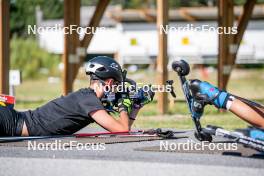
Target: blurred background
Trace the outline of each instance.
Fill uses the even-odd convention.
[[[64,10],[64,0],[10,0],[10,7],[10,66],[12,70],[19,70],[22,77],[21,83],[12,86],[17,100],[16,109],[20,110],[33,109],[44,104],[48,101],[62,95],[62,73],[63,67],[62,56],[64,48],[64,37],[62,31],[45,30],[35,35],[28,35],[28,25],[40,27],[52,27],[56,25],[63,26]],[[157,0],[111,0],[100,22],[100,26],[106,29],[97,31],[91,41],[84,58],[84,63],[95,56],[100,55],[106,55],[116,58],[122,66],[128,70],[128,77],[145,84],[155,83],[157,74],[158,38],[156,19]],[[218,34],[214,31],[171,31],[168,35],[167,43],[168,59],[168,78],[174,80],[177,97],[176,102],[169,96],[167,115],[160,115],[157,106],[157,100],[142,109],[140,116],[134,126],[140,128],[154,128],[158,127],[169,128],[192,128],[192,123],[180,86],[176,73],[170,69],[170,65],[173,60],[186,59],[191,65],[191,72],[188,78],[205,80],[217,85]],[[264,104],[264,0],[258,0],[254,7],[252,14],[238,51],[235,68],[232,72],[227,88],[229,92]],[[217,27],[218,10],[217,12],[217,0],[195,0],[191,1],[179,0],[168,0],[169,10],[168,15],[170,27],[178,27],[190,24],[197,26],[207,25],[213,27]],[[207,106],[202,123],[218,125],[230,129],[246,127],[246,124],[228,112],[220,112],[213,107]],[[98,0],[81,0],[80,17],[80,25],[84,27],[91,18],[96,8]],[[88,79],[85,75],[83,67],[80,68],[73,84],[73,91],[89,85]],[[245,0],[234,0],[234,14],[235,22],[242,13]]]

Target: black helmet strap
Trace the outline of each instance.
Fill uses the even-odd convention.
[[[92,81],[93,80],[98,80],[104,87],[105,85],[105,81],[100,78],[94,74],[92,74],[90,76]]]

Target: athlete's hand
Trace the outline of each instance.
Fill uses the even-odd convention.
[[[142,89],[141,90],[144,98],[140,101],[141,102],[136,104],[136,102],[133,107],[137,109],[139,109],[146,105],[147,104],[148,104],[153,101],[153,100],[155,93],[156,92],[151,91],[150,87],[152,86],[149,86],[149,90],[147,91],[146,91]]]
[[[205,105],[209,103],[214,105],[218,108],[226,108],[226,103],[228,99],[231,96],[227,92],[219,90],[218,88],[207,82],[198,80],[191,80],[190,84],[190,88],[195,98],[205,103]]]
[[[119,113],[123,111],[127,112],[129,114],[131,113],[132,107],[132,101],[130,99],[126,98],[120,98],[118,101],[118,109]]]

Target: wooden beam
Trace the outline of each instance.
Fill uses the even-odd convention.
[[[187,21],[193,22],[197,21],[196,17],[192,16],[188,11],[188,8],[185,8],[183,7],[179,9],[179,12],[180,16],[183,16],[181,17]]]
[[[239,18],[238,23],[238,33],[235,35],[234,42],[239,45],[237,46],[239,47],[241,41],[243,37],[243,36],[248,24],[248,22],[253,12],[254,7],[256,3],[256,0],[247,0],[247,1],[243,7],[243,12]]]
[[[94,13],[93,16],[88,25],[88,27],[90,27],[88,31],[87,29],[87,34],[86,34],[81,42],[81,46],[86,48],[88,47],[93,36],[92,29],[98,27],[101,20],[108,4],[109,4],[110,0],[99,0],[99,1],[97,5]]]
[[[10,47],[9,43],[10,37],[10,32],[9,22],[10,14],[9,10],[10,4],[9,0],[0,0],[0,93],[5,94],[9,94],[9,73],[10,57],[9,53]]]
[[[162,25],[164,27],[169,24],[168,23],[168,0],[157,0],[157,24],[159,43],[159,49],[157,61],[157,74],[158,72],[157,79],[158,85],[165,85],[166,81],[168,77],[167,66],[168,62],[167,49],[167,34],[162,30],[161,29]],[[168,100],[167,93],[163,92],[158,94],[158,109],[161,114],[165,114],[167,112],[168,108]]]
[[[85,48],[85,54],[93,36],[94,29],[99,26],[100,21],[108,4],[109,4],[110,0],[100,0],[97,5],[94,13],[88,25],[88,27],[85,35],[82,41],[79,40],[79,37],[77,33],[73,33],[73,35],[65,35],[64,44],[64,54],[63,56],[64,66],[63,81],[64,79],[63,90],[64,94],[66,94],[72,91],[73,87],[73,83],[78,73],[78,71],[84,60],[84,56],[78,55],[77,50],[78,47]],[[69,0],[65,0],[64,3],[64,22],[65,26],[68,26],[72,24],[80,25],[80,0],[75,1]],[[71,63],[73,56],[75,61]]]
[[[79,70],[79,67],[81,58],[79,54],[77,52],[77,48],[79,48],[81,43],[79,34],[77,32],[72,35],[74,35],[73,38],[74,49],[73,53],[74,53],[76,58],[76,62],[74,63],[73,64],[74,69],[73,76],[72,84],[74,84],[74,81],[76,77]],[[76,25],[80,26],[80,12],[81,4],[81,0],[75,0],[74,7],[75,11],[74,9],[74,19],[75,17],[74,21]]]
[[[236,63],[237,53],[240,46],[240,44],[242,40],[243,36],[248,24],[248,22],[253,12],[254,6],[256,4],[256,0],[247,0],[247,1],[243,7],[243,12],[239,18],[238,21],[238,25],[237,27],[238,33],[233,36],[233,49],[234,51],[230,53],[231,66],[231,70],[230,73],[232,71],[235,64]],[[230,74],[226,76],[225,84],[227,85],[231,74]]]
[[[94,13],[87,27],[91,27],[89,28],[87,28],[86,35],[85,33],[84,37],[82,41],[80,41],[80,47],[84,49],[85,49],[85,55],[86,53],[87,48],[88,48],[93,36],[93,31],[91,30],[95,30],[97,26],[98,27],[101,20],[106,9],[108,4],[109,4],[110,0],[99,0],[98,4],[97,5]],[[84,61],[85,56],[80,56],[78,65],[76,65],[74,73],[74,78],[77,76],[79,68],[81,67]]]
[[[69,42],[70,44],[69,36],[66,34],[64,34],[64,45],[63,62],[64,67],[63,72],[63,94],[65,95],[72,90],[71,89],[70,85],[71,83],[70,79],[71,81],[69,74],[70,76],[70,72],[69,55]],[[71,13],[70,15],[71,9],[71,5],[70,0],[64,0],[64,27],[66,27],[70,25],[70,18],[69,20]]]
[[[72,91],[73,89],[73,84],[75,77],[75,73],[77,68],[76,64],[77,66],[79,63],[79,59],[76,53],[76,49],[79,45],[80,41],[79,40],[79,36],[76,30],[68,30],[69,33],[65,33],[64,36],[64,48],[63,61],[64,65],[63,76],[63,94],[65,95]],[[71,24],[72,25],[80,26],[80,0],[74,0],[76,1],[68,0],[64,0],[64,26],[70,28]]]
[[[236,61],[236,58],[238,50],[240,46],[240,44],[242,40],[243,36],[248,24],[248,22],[253,12],[254,7],[256,3],[256,0],[247,0],[243,7],[243,12],[240,16],[238,20],[237,31],[238,31],[236,35],[234,35],[234,43],[235,49],[236,49],[234,53],[232,53],[232,64],[234,65]]]
[[[140,12],[138,13],[142,14],[142,15],[145,19],[146,21],[152,23],[156,21],[156,17],[150,14],[148,9],[143,9],[138,11]]]
[[[221,48],[219,51],[219,64],[218,81],[219,85],[218,86],[222,89],[226,89],[232,71],[235,64],[238,50],[249,20],[253,12],[254,6],[256,4],[256,0],[247,0],[243,7],[243,12],[241,16],[239,17],[237,29],[237,34],[231,35],[229,35],[228,39],[227,37],[228,43],[224,43],[223,40],[224,42],[223,36],[219,35],[219,48]],[[234,14],[233,9],[231,13],[230,7],[234,5],[228,5],[225,7],[228,11],[224,12],[226,10],[221,8],[221,3],[232,3],[228,1],[222,2],[221,1],[221,0],[219,2],[219,13],[221,13],[221,9],[224,16],[225,15],[228,21],[226,23],[227,25],[231,25],[231,21],[235,20],[234,19]],[[223,51],[223,48],[226,48],[227,52]],[[219,19],[221,22],[221,18],[219,15]],[[227,66],[222,66],[225,64]],[[232,21],[232,26],[233,26],[233,22]],[[221,39],[222,37],[222,41],[221,43]],[[220,52],[222,51],[223,53]]]
[[[232,45],[234,37],[232,33],[228,33],[228,28],[234,27],[233,26],[234,21],[233,4],[233,0],[219,0],[218,3],[218,26],[223,28],[222,32],[224,33],[219,34],[219,45],[218,52],[219,50],[218,61],[218,87],[221,89],[225,90],[227,85],[228,76],[230,75],[232,66],[232,59],[230,53],[231,52],[230,47]],[[226,30],[224,30],[225,27]]]

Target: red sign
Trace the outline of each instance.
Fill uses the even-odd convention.
[[[8,95],[0,94],[0,102],[3,102],[7,104],[11,104],[14,105],[15,103],[15,97],[13,96]]]

